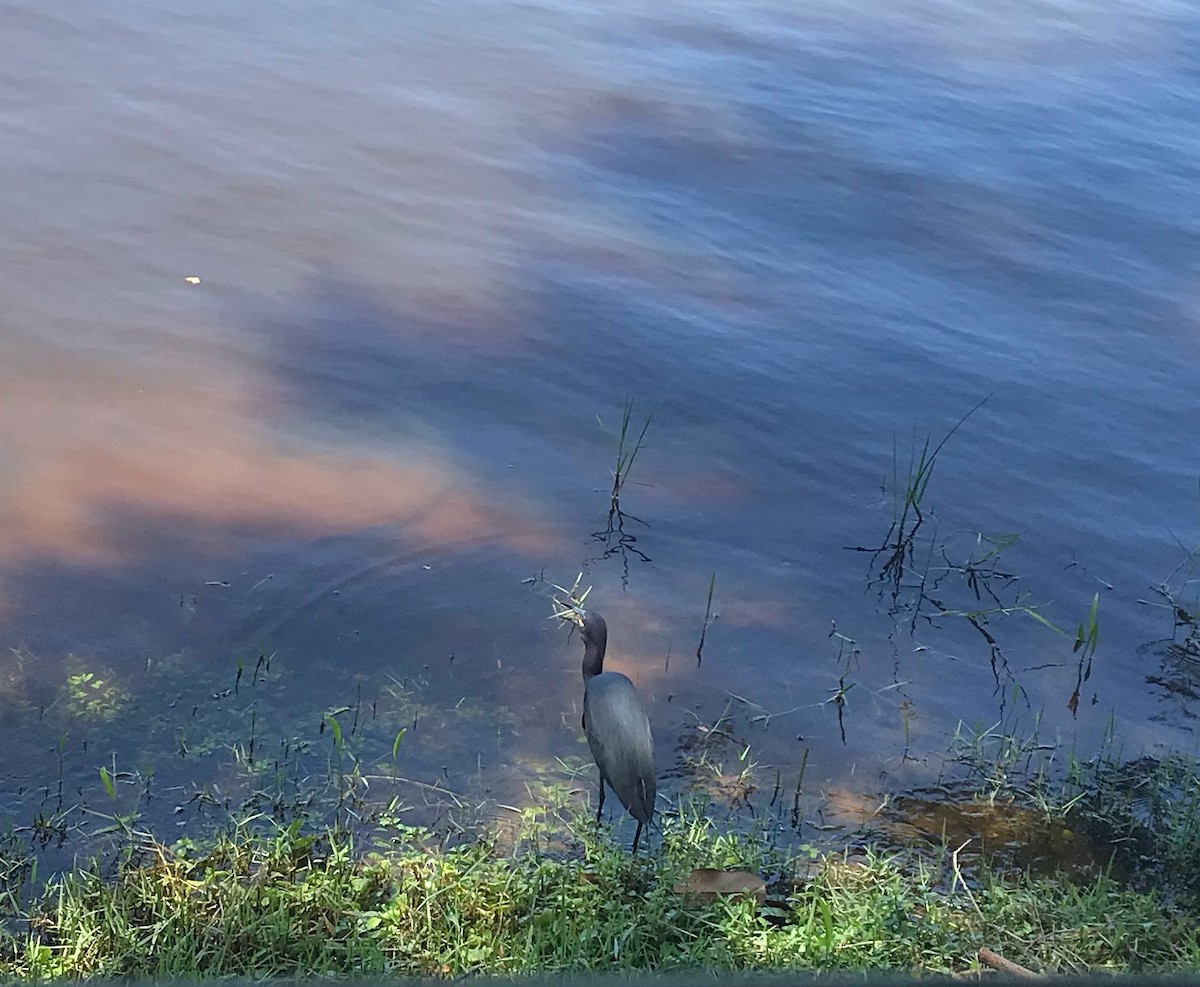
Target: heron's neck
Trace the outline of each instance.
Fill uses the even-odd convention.
[[[603,645],[599,646],[589,641],[586,645],[582,665],[582,671],[585,682],[603,672],[603,664],[605,649]]]

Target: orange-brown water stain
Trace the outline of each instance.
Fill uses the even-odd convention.
[[[791,632],[797,629],[796,606],[795,601],[746,598],[728,598],[723,595],[719,611],[720,622],[740,628],[762,628],[781,633]]]
[[[1060,817],[1008,802],[991,800],[948,791],[944,795],[902,794],[890,797],[830,785],[822,791],[813,815],[819,817],[835,841],[861,848],[864,843],[909,848],[931,863],[942,863],[949,869],[957,868],[970,879],[984,858],[995,868],[1038,876],[1066,875],[1084,879],[1094,877],[1108,867],[1114,848],[1091,835],[1077,830]]]
[[[983,856],[1001,866],[1038,875],[1065,873],[1080,876],[1096,875],[1108,864],[1113,848],[1075,829],[1059,817],[1005,801],[976,798],[930,798],[926,796],[908,795],[892,800],[874,819],[874,823],[891,840],[901,845],[942,847],[952,851],[959,849],[969,865]]]

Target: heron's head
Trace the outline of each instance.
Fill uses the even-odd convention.
[[[577,605],[570,605],[556,615],[574,624],[579,627],[584,645],[583,674],[585,682],[602,672],[607,640],[607,626],[605,620],[599,613],[588,611]]]
[[[560,618],[571,622],[580,628],[582,638],[586,649],[598,651],[602,656],[606,648],[607,636],[607,627],[605,619],[597,612],[589,611],[577,606],[572,606],[559,613]]]
[[[579,625],[581,629],[581,636],[586,646],[594,649],[603,655],[606,649],[607,635],[607,627],[605,619],[598,612],[581,611],[579,615]]]

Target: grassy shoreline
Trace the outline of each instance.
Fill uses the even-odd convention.
[[[708,815],[709,805],[687,799],[663,814],[649,853],[632,859],[614,835],[560,806],[528,811],[504,840],[496,831],[454,847],[441,846],[429,831],[398,825],[366,836],[251,819],[200,848],[186,840],[168,847],[147,833],[127,832],[119,855],[106,866],[95,859],[50,882],[0,938],[0,977],[14,982],[53,978],[338,975],[385,972],[418,976],[695,969],[967,973],[978,970],[981,946],[1039,972],[1188,970],[1200,965],[1200,895],[1195,763],[1176,757],[1119,764],[1099,758],[1058,782],[1014,783],[986,794],[1002,819],[1022,813],[1098,834],[1119,856],[1098,872],[1033,876],[998,858],[959,859],[964,847],[933,839],[905,848],[878,836],[840,853],[778,844],[766,824],[721,829]],[[770,886],[764,904],[747,894],[704,902],[675,891],[698,868],[742,868],[762,876]]]

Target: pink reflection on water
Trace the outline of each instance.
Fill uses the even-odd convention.
[[[730,600],[726,594],[719,609],[720,618],[723,623],[741,628],[756,627],[764,628],[785,634],[794,631],[796,624],[796,603],[789,601],[765,599],[734,598]]]
[[[227,381],[132,380],[110,373],[84,372],[66,379],[35,375],[4,381],[0,391],[0,446],[8,460],[6,475],[0,475],[0,563],[45,556],[73,563],[117,563],[139,552],[128,536],[129,520],[197,522],[214,531],[280,533],[309,537],[351,532],[369,527],[395,525],[398,539],[423,548],[447,548],[492,542],[529,555],[549,551],[556,539],[551,527],[504,493],[484,489],[482,482],[427,451],[316,447],[291,434],[283,438],[266,430],[261,406]]]

